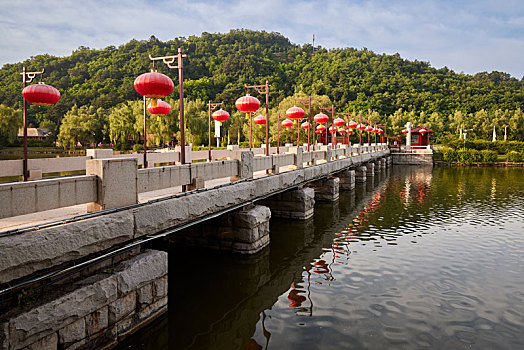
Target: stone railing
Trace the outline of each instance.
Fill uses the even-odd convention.
[[[97,180],[96,176],[75,176],[71,177],[35,181],[31,182],[24,182],[0,184],[0,218],[10,217],[48,210],[58,208],[93,202],[97,201]]]
[[[87,211],[92,212],[139,203],[137,194],[184,185],[191,189],[203,188],[206,181],[227,178],[233,180],[253,178],[253,173],[263,171],[274,174],[279,173],[281,167],[287,166],[291,169],[297,169],[322,162],[329,162],[349,157],[356,157],[388,149],[385,144],[376,145],[349,147],[340,144],[335,150],[328,146],[314,146],[309,153],[304,151],[308,147],[280,147],[288,153],[264,156],[264,149],[253,149],[251,153],[245,149],[233,149],[219,151],[214,155],[229,159],[210,162],[137,169],[142,155],[126,156],[114,156],[109,158],[93,159],[88,158],[109,155],[110,150],[96,150],[89,157],[83,157],[87,175],[32,181],[0,184],[0,219],[10,217],[53,209],[88,203]],[[148,162],[169,162],[178,160],[178,152],[167,152],[167,157],[153,153],[148,154]],[[207,151],[189,152],[191,157],[197,157],[208,156]],[[270,150],[276,152],[276,147]],[[67,160],[70,158],[63,158],[59,160]]]

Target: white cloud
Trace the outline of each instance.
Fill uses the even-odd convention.
[[[19,61],[34,55],[45,53],[61,56],[68,55],[80,45],[97,48],[123,44],[132,38],[146,39],[152,34],[162,40],[168,40],[178,36],[198,35],[202,32],[227,32],[232,28],[246,28],[280,32],[293,42],[301,44],[311,41],[314,32],[317,44],[326,47],[365,47],[376,52],[399,53],[405,58],[429,61],[435,67],[446,66],[460,72],[473,73],[486,70],[506,71],[520,79],[524,74],[524,69],[519,59],[524,55],[524,3],[515,0],[501,1],[464,1],[459,3],[445,0],[405,1],[372,0],[368,1],[321,0],[255,1],[251,0],[213,1],[166,0],[154,1],[129,0],[124,2],[92,0],[77,1],[37,0],[27,0],[11,4],[0,2],[0,29],[3,39],[0,43],[0,64]]]

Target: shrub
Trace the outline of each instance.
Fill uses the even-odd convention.
[[[506,154],[506,161],[509,162],[523,162],[524,160],[524,152],[520,152],[512,151]]]
[[[133,151],[142,151],[144,148],[145,147],[141,144],[134,144],[133,147]]]
[[[441,151],[443,154],[443,160],[447,162],[458,162],[458,158],[457,151],[451,148],[445,148],[447,149],[442,149]]]
[[[480,150],[482,162],[488,163],[492,163],[496,161],[497,159],[497,152],[489,150],[482,150],[481,152]]]
[[[494,141],[496,142],[485,140],[466,140],[465,144],[464,141],[456,138],[445,137],[442,140],[443,145],[455,149],[459,149],[464,148],[478,150],[490,150],[494,151],[498,154],[506,154],[512,151],[520,152],[524,152],[524,142],[514,141]]]

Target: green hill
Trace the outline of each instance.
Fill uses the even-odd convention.
[[[460,113],[464,116],[485,112],[488,120],[499,110],[511,114],[524,108],[524,82],[502,72],[480,73],[474,75],[458,74],[447,68],[435,69],[427,62],[405,60],[398,55],[377,54],[366,49],[359,50],[352,48],[327,50],[309,45],[296,45],[280,34],[246,30],[233,30],[226,34],[203,33],[200,37],[179,38],[163,42],[152,36],[149,40],[133,40],[118,47],[111,46],[101,49],[79,48],[69,56],[61,57],[39,55],[20,63],[4,65],[0,70],[0,104],[19,109],[22,105],[20,73],[24,64],[29,70],[46,69],[44,80],[58,89],[62,96],[57,104],[43,109],[30,105],[29,121],[36,126],[46,119],[58,125],[62,118],[74,105],[110,109],[122,102],[141,98],[133,89],[133,81],[139,75],[152,69],[147,55],[160,56],[175,54],[179,46],[188,57],[184,64],[184,87],[187,100],[211,100],[224,101],[231,109],[235,100],[246,92],[243,84],[259,84],[269,80],[271,85],[270,103],[274,108],[286,97],[300,91],[309,94],[328,95],[338,111],[375,111],[383,120],[397,113],[416,115],[422,123],[432,114],[438,113],[444,131],[455,131],[458,124],[449,122],[448,117]],[[177,71],[168,69],[163,65],[156,68],[177,81]],[[173,97],[178,98],[176,88]]]

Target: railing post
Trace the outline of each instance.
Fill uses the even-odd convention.
[[[294,154],[294,165],[290,167],[292,167],[295,169],[299,169],[303,168],[303,148],[301,147],[291,147],[288,152],[289,153]]]
[[[131,158],[119,158],[117,159],[90,159],[86,160],[86,175],[93,175],[97,176],[97,201],[87,205],[87,212],[94,212],[102,210],[130,205],[138,203],[137,180],[137,159]]]
[[[230,181],[237,181],[241,179],[253,179],[253,168],[254,170],[253,161],[254,155],[252,151],[244,150],[240,150],[238,151],[231,151],[231,159],[239,161],[238,168],[238,176],[232,176]]]

